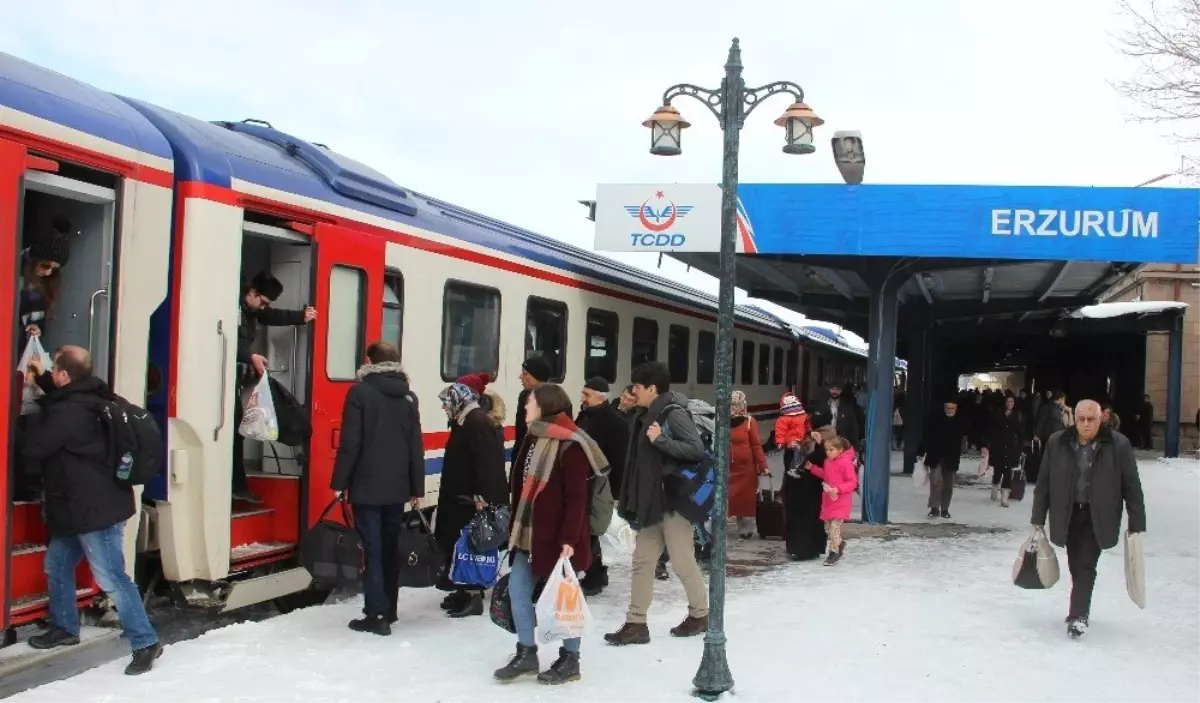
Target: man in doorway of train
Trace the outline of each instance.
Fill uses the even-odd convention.
[[[524,408],[532,391],[550,380],[553,374],[551,363],[542,355],[534,355],[524,361],[519,378],[523,388],[518,398],[515,426],[515,440],[512,457],[515,459],[521,449],[523,440],[527,432]]]
[[[125,523],[136,511],[133,489],[118,484],[108,454],[108,437],[98,421],[98,413],[114,398],[106,383],[93,375],[92,356],[82,347],[64,346],[57,351],[49,375],[55,388],[43,398],[44,416],[42,424],[27,437],[22,450],[25,460],[41,464],[45,489],[44,513],[50,538],[45,555],[45,571],[48,581],[50,629],[27,640],[31,648],[43,650],[80,644],[80,622],[76,599],[76,569],[81,559],[86,558],[95,581],[109,597],[117,612],[123,632],[133,648],[133,659],[124,672],[132,676],[150,671],[163,648],[147,614],[137,588],[126,571],[123,552]],[[43,369],[33,368],[34,375],[42,375]]]
[[[310,323],[317,318],[317,311],[312,307],[296,310],[275,309],[271,306],[283,292],[283,284],[267,271],[257,274],[242,287],[236,358],[238,369],[236,376],[234,399],[235,407],[233,427],[238,428],[241,422],[243,409],[240,401],[242,389],[251,386],[267,372],[267,360],[263,355],[252,352],[259,324],[270,326],[298,326]],[[232,500],[256,504],[261,502],[260,498],[249,490],[244,463],[244,438],[235,430],[234,434],[232,464]]]
[[[349,622],[350,629],[385,636],[391,634],[391,624],[398,620],[397,609],[400,569],[398,541],[402,530],[406,504],[419,511],[425,487],[424,451],[417,397],[410,390],[409,379],[401,368],[399,348],[385,341],[376,341],[368,346],[365,362],[357,371],[357,380],[348,393],[343,407],[341,437],[330,487],[341,497],[347,498],[353,507],[354,525],[363,539],[364,567],[362,578],[365,617]]]
[[[857,448],[861,439],[861,429],[858,417],[858,410],[853,401],[847,401],[842,394],[842,385],[836,381],[828,385],[828,401],[824,404],[817,404],[814,409],[812,422],[814,427],[834,426],[839,437],[844,437]]]
[[[655,568],[665,545],[688,599],[688,616],[669,632],[676,637],[691,637],[707,631],[709,610],[706,585],[696,560],[693,523],[679,512],[691,500],[675,473],[680,466],[694,465],[705,457],[705,447],[699,431],[687,410],[688,398],[670,390],[670,371],[664,362],[650,361],[635,367],[631,375],[639,409],[633,424],[618,505],[618,513],[636,532],[631,579],[631,595],[625,623],[617,632],[605,634],[605,640],[614,645],[646,644],[651,640],[646,618],[654,596]]]

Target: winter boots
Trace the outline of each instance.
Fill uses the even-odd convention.
[[[462,609],[467,603],[469,599],[469,593],[465,591],[454,591],[444,598],[439,607],[445,611],[456,611]]]
[[[604,638],[606,642],[615,646],[621,646],[635,644],[647,644],[651,641],[648,626],[644,623],[630,623],[626,622],[617,632],[605,634]]]
[[[367,616],[362,618],[353,620],[349,622],[348,626],[351,630],[383,636],[387,636],[391,634],[390,623],[382,616]]]
[[[681,638],[692,637],[707,632],[708,626],[708,616],[696,618],[689,615],[677,626],[669,630],[672,636]]]
[[[76,635],[72,635],[61,629],[55,626],[51,626],[46,632],[32,636],[28,639],[27,644],[32,648],[38,650],[45,650],[61,647],[78,645],[81,639]]]
[[[997,502],[999,498],[1000,493],[1000,489],[998,484],[994,484],[991,488],[990,500],[993,502]]]
[[[502,682],[507,683],[514,681],[522,676],[538,674],[540,668],[538,659],[536,646],[527,647],[518,643],[516,647],[516,653],[507,665],[494,672],[494,678]]]
[[[606,565],[597,567],[593,566],[585,575],[580,582],[580,586],[585,597],[592,597],[600,594],[609,584],[608,574]]]
[[[1079,639],[1088,631],[1088,618],[1084,617],[1069,617],[1066,622],[1067,630],[1067,634],[1073,639]]]
[[[655,571],[655,579],[661,581],[669,580],[670,576],[665,562],[660,561],[656,564]]]
[[[482,593],[476,592],[474,593],[468,593],[467,599],[463,601],[461,606],[456,609],[449,609],[448,614],[450,618],[461,618],[482,615],[484,610]]]
[[[558,685],[572,681],[580,680],[580,653],[576,651],[569,651],[565,648],[560,648],[558,658],[548,670],[537,675],[539,683],[547,685]]]
[[[134,650],[133,657],[131,662],[123,672],[127,675],[140,675],[148,672],[153,668],[154,662],[163,654],[163,647],[160,641],[145,648]]]
[[[836,551],[830,548],[825,562],[824,563],[825,566],[832,566],[837,564],[843,555],[845,550],[845,541],[843,540]]]
[[[1009,507],[1009,497],[1011,493],[1011,489],[1003,489],[1001,492],[1001,496],[1000,503],[1001,507]]]

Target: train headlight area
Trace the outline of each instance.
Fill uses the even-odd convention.
[[[995,261],[797,256],[740,255],[737,284],[755,298],[767,300],[814,318],[832,321],[862,336],[873,348],[884,347],[882,355],[870,352],[866,383],[868,394],[864,520],[886,523],[890,440],[895,378],[892,368],[875,363],[891,345],[896,358],[906,359],[905,426],[905,469],[911,472],[924,418],[957,388],[960,376],[1000,371],[1013,391],[1064,390],[1072,402],[1084,398],[1105,399],[1131,418],[1153,380],[1147,377],[1156,367],[1146,365],[1147,335],[1167,335],[1169,350],[1164,380],[1167,387],[1166,456],[1178,456],[1182,405],[1183,333],[1187,303],[1119,303],[1091,308],[1100,292],[1139,267],[1137,263]],[[716,273],[716,255],[676,253],[675,257],[700,270]]]

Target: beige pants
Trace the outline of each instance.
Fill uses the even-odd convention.
[[[692,523],[675,513],[668,513],[661,524],[644,528],[637,532],[633,557],[631,585],[631,596],[626,621],[630,623],[641,624],[646,622],[647,614],[653,600],[655,579],[654,572],[665,543],[672,569],[682,583],[688,599],[689,615],[700,619],[708,615],[707,586],[695,559]]]

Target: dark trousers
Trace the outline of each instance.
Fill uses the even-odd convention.
[[[1142,425],[1138,427],[1138,431],[1141,448],[1149,450],[1153,448],[1152,435],[1152,425]]]
[[[931,509],[947,511],[952,498],[957,467],[947,470],[939,466],[927,467],[929,479],[929,497],[927,506]]]
[[[233,444],[231,469],[232,473],[232,489],[234,493],[248,491],[248,482],[246,474],[244,455],[244,437],[239,433],[240,425],[243,415],[243,409],[239,400],[235,402],[233,425]]]
[[[1009,489],[1011,486],[1011,482],[1014,468],[1011,466],[997,466],[993,465],[994,470],[991,485],[998,486],[1003,489]]]
[[[893,445],[893,449],[900,449],[903,447],[904,429],[904,425],[892,425]]]
[[[592,554],[592,559],[591,564],[587,571],[590,573],[594,570],[599,570],[603,568],[603,560],[602,547],[599,536],[595,535],[590,535],[590,547]]]
[[[404,504],[378,506],[353,504],[353,515],[356,528],[362,538],[365,564],[362,581],[365,604],[364,611],[368,617],[392,618],[396,616],[399,585],[398,581],[400,566],[398,555],[398,540],[403,527],[405,508]]]
[[[1066,545],[1069,569],[1072,580],[1069,617],[1088,618],[1092,595],[1097,573],[1097,567],[1101,552],[1095,535],[1089,506],[1085,504],[1077,504],[1073,506],[1069,524]]]

